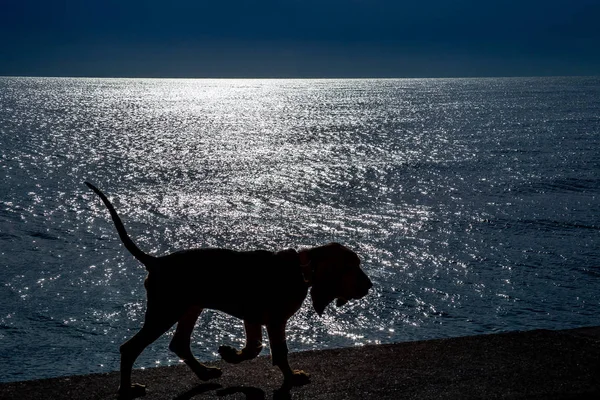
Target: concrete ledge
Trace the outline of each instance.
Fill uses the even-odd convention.
[[[268,356],[237,365],[231,365],[218,362],[212,364],[223,368],[224,376],[211,382],[200,383],[186,366],[162,367],[134,371],[134,381],[148,385],[145,400],[162,399],[269,399],[273,398],[314,399],[571,399],[600,399],[600,326],[561,331],[539,330],[361,347],[294,353],[290,353],[290,362],[294,368],[303,369],[311,374],[311,383],[288,392],[280,391],[281,377],[279,371],[271,365]],[[118,385],[118,372],[0,384],[0,399],[116,399],[115,391]]]

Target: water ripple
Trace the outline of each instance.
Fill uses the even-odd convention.
[[[356,249],[376,286],[368,297],[338,309],[330,306],[324,318],[317,318],[308,300],[289,323],[289,346],[294,350],[391,342],[507,330],[568,327],[593,324],[600,309],[597,293],[598,284],[600,208],[598,192],[600,82],[595,78],[386,80],[183,80],[0,78],[0,250],[4,263],[0,273],[0,352],[9,355],[0,381],[118,369],[118,345],[139,328],[144,316],[144,270],[122,247],[103,207],[81,182],[94,181],[109,195],[141,248],[156,254],[199,245],[241,249],[303,247],[336,240]],[[216,349],[222,343],[241,344],[243,328],[239,320],[214,312],[205,312],[193,336],[194,350],[201,359],[217,358]],[[149,348],[138,362],[139,366],[179,363],[167,349],[168,336]]]

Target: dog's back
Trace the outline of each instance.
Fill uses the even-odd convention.
[[[149,298],[157,296],[164,297],[205,308],[219,310],[245,320],[253,320],[264,324],[266,319],[283,317],[287,318],[299,308],[307,294],[308,287],[304,282],[297,258],[295,253],[285,251],[277,253],[262,250],[252,251],[236,251],[227,249],[208,248],[181,251],[157,258],[156,267],[149,272],[146,284]]]

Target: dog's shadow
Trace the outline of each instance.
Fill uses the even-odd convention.
[[[247,400],[265,400],[266,396],[265,392],[261,389],[255,387],[237,386],[233,386],[231,387],[225,388],[217,391],[217,396],[223,397],[238,393],[243,393],[246,397]]]
[[[214,390],[216,390],[217,396],[224,397],[240,393],[245,395],[246,400],[266,400],[266,395],[265,391],[259,388],[248,386],[232,386],[224,389],[220,384],[212,383],[207,384],[205,383],[197,386],[174,398],[173,400],[189,400],[199,394]],[[283,386],[273,392],[273,400],[286,400],[291,399],[290,388],[291,387]]]
[[[197,395],[203,393],[214,390],[222,389],[222,385],[215,383],[202,383],[187,391],[177,396],[172,400],[187,400],[191,399]]]

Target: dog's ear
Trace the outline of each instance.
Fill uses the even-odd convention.
[[[325,309],[335,298],[332,290],[323,285],[314,284],[310,290],[313,306],[318,315],[321,317]]]
[[[328,305],[335,300],[336,294],[336,287],[339,276],[336,276],[337,269],[335,263],[332,263],[330,259],[326,257],[314,257],[314,255],[312,260],[314,271],[312,286],[310,292],[313,306],[318,315],[321,316]]]
[[[359,267],[360,260],[355,253],[343,245],[336,243],[331,243],[310,250],[310,256],[314,271],[311,292],[311,296],[314,308],[318,315],[321,316],[327,306],[337,298],[337,305],[340,306],[344,305],[348,299],[360,297],[352,290],[356,284],[352,278],[357,273],[362,272]],[[365,275],[370,287],[371,283]]]

